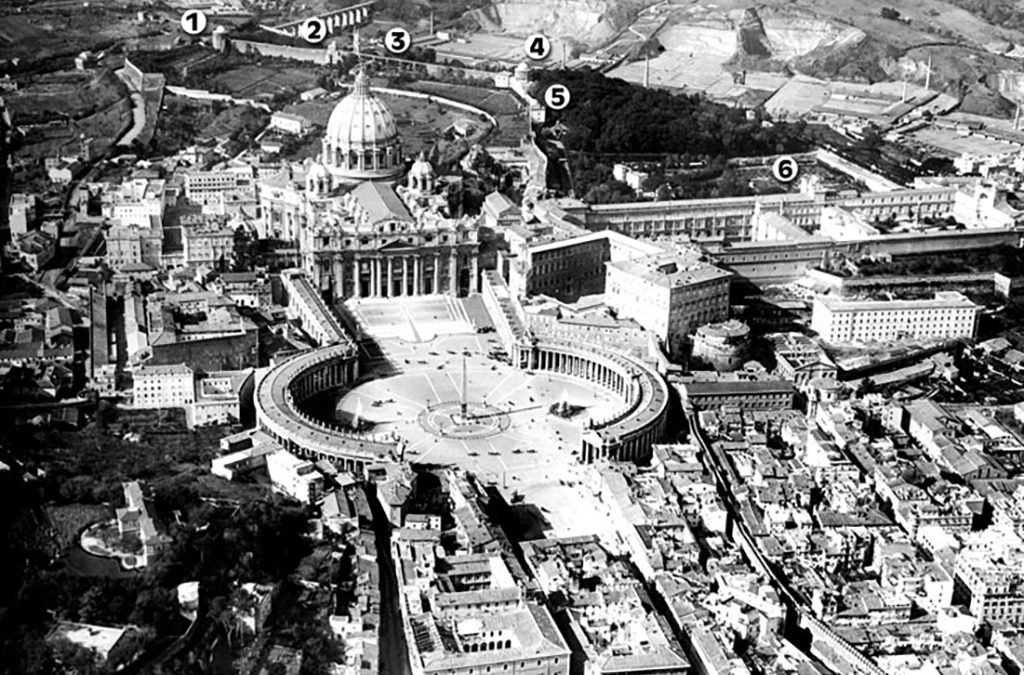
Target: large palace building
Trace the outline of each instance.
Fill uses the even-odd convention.
[[[406,168],[395,120],[388,106],[370,91],[368,79],[361,71],[356,77],[352,92],[340,101],[330,117],[318,161],[289,166],[259,182],[259,194],[263,211],[262,236],[298,242],[301,265],[320,292],[328,292],[333,298],[388,297],[442,293],[462,295],[477,289],[478,242],[475,220],[470,217],[452,218],[450,204],[462,196],[457,193],[458,183],[446,186],[423,155],[413,163],[403,186],[396,183]]]

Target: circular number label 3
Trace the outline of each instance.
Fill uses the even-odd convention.
[[[384,44],[387,50],[394,54],[402,54],[409,50],[412,44],[412,35],[405,27],[393,27],[386,32],[384,39]]]

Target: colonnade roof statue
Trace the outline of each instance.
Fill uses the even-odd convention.
[[[330,116],[322,143],[321,161],[339,182],[357,182],[367,180],[387,180],[397,178],[404,170],[400,139],[394,117],[388,105],[371,92],[368,78],[361,67],[356,75],[352,91],[339,102]]]

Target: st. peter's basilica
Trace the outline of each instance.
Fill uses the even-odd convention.
[[[443,184],[422,154],[413,164],[401,185],[405,162],[395,120],[389,107],[371,92],[368,79],[361,70],[356,76],[352,91],[337,104],[329,119],[318,161],[292,165],[260,181],[259,196],[263,214],[262,236],[298,242],[302,267],[315,283],[334,298],[387,297],[441,293],[460,295],[476,290],[478,243],[475,217],[451,217],[461,196],[458,184]]]

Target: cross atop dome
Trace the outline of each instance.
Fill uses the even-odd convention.
[[[369,83],[369,79],[366,75],[364,69],[360,66],[357,71],[355,76],[353,88],[351,95],[359,97],[366,97],[371,96],[371,93]]]

